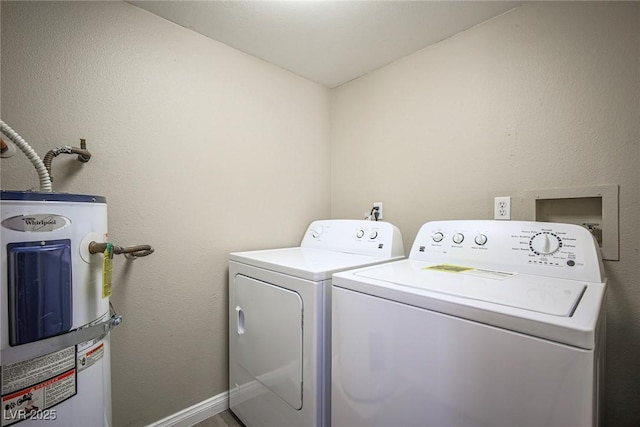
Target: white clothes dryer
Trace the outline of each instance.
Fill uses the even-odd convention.
[[[273,426],[317,427],[330,425],[330,371],[331,341],[330,335],[331,277],[336,272],[403,258],[404,253],[401,235],[397,227],[387,222],[356,220],[324,220],[311,223],[307,230],[299,247],[231,253],[229,264],[229,283],[230,409],[247,426]]]
[[[605,335],[604,305],[606,286],[599,249],[593,236],[585,229],[577,225],[515,221],[438,221],[423,225],[414,241],[409,258],[377,266],[338,273],[333,277],[332,422],[333,427],[378,426],[559,426],[595,426],[600,424],[601,412]]]

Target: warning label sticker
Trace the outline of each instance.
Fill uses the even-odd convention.
[[[81,372],[95,364],[103,358],[105,349],[104,338],[103,336],[79,345],[78,346],[77,358],[78,362],[78,372]]]
[[[28,387],[54,377],[75,367],[75,347],[73,346],[62,350],[32,359],[9,365],[2,366],[2,396],[8,394],[20,389]]]
[[[10,365],[2,366],[2,400],[3,414],[1,425],[4,427],[26,419],[50,420],[56,417],[55,410],[48,409],[77,394],[76,371],[76,355],[75,346],[66,349],[33,359]]]

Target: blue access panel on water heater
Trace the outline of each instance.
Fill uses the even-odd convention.
[[[70,330],[72,323],[72,279],[71,256],[71,240],[60,240],[12,243],[7,245],[7,256],[9,327],[9,342],[12,347],[57,335]]]

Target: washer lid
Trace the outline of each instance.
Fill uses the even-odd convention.
[[[606,282],[596,283],[484,270],[464,270],[457,273],[442,271],[447,268],[432,269],[437,264],[407,259],[370,267],[333,274],[332,286],[338,287],[378,297],[419,309],[425,309],[536,337],[587,349],[594,349],[598,336],[598,326],[603,318],[603,307],[606,291]]]
[[[278,249],[229,253],[230,260],[290,275],[296,277],[313,281],[325,280],[330,279],[333,273],[350,269],[372,265],[387,261],[399,259],[403,257],[384,258],[312,248],[294,247]]]
[[[405,263],[395,263],[391,266],[380,266],[360,271],[354,274],[360,277],[394,283],[409,288],[406,292],[427,291],[469,299],[471,304],[475,301],[487,302],[550,315],[567,317],[572,314],[586,288],[585,284],[581,282],[504,272],[485,270],[453,265],[403,262]]]

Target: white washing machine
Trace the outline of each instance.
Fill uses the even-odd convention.
[[[328,426],[330,421],[330,331],[331,275],[336,272],[403,258],[404,253],[401,235],[397,227],[387,222],[356,220],[326,220],[311,222],[299,247],[235,253],[230,253],[229,274],[230,408],[247,427],[262,426]]]
[[[604,302],[606,286],[599,249],[592,235],[585,229],[576,225],[510,221],[441,221],[424,224],[416,237],[408,259],[336,274],[333,278],[332,425],[336,427],[373,426],[559,426],[595,426],[601,423],[601,410],[605,338]]]

